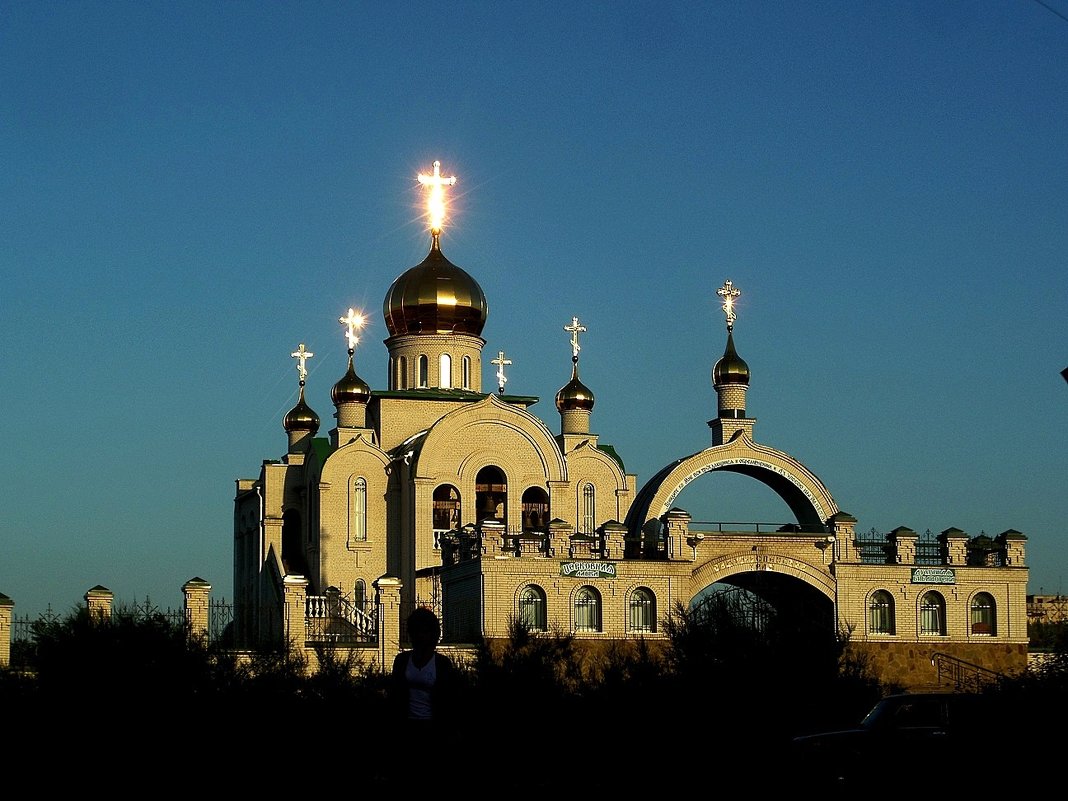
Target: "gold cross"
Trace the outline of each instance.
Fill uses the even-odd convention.
[[[503,350],[498,352],[498,355],[496,359],[491,360],[491,364],[497,365],[498,367],[496,376],[498,380],[499,390],[499,394],[503,394],[504,386],[507,380],[504,373],[504,366],[513,364],[511,360],[505,358],[505,353]]]
[[[434,172],[432,176],[419,173],[418,178],[420,184],[431,187],[428,199],[428,207],[431,223],[431,233],[440,234],[445,214],[444,186],[453,186],[456,182],[456,176],[444,177],[440,176],[440,161],[434,161]]]
[[[577,335],[581,332],[586,332],[587,328],[579,323],[579,319],[573,316],[571,324],[563,327],[562,329],[571,333],[571,344],[573,352],[573,360],[577,360],[580,347]]]
[[[314,356],[313,352],[306,351],[304,343],[300,343],[298,350],[292,353],[291,356],[297,359],[297,369],[301,385],[304,385],[307,374],[306,363],[308,359]]]
[[[738,297],[740,293],[733,285],[730,279],[725,281],[724,286],[717,290],[717,294],[724,298],[722,308],[726,315],[728,332],[732,331],[736,315],[734,309],[734,299]]]
[[[348,343],[348,349],[351,355],[358,343],[359,337],[355,334],[356,330],[362,328],[365,323],[365,319],[362,314],[356,312],[350,306],[347,316],[339,318],[339,322],[347,327],[346,336]]]

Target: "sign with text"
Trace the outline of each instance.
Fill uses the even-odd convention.
[[[617,574],[615,563],[599,561],[573,561],[561,563],[560,575],[564,577],[581,578],[615,578]]]
[[[912,568],[911,584],[955,584],[955,572],[952,568],[930,567]]]

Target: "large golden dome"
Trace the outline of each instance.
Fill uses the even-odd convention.
[[[452,263],[441,253],[436,235],[431,250],[423,262],[411,268],[396,279],[388,291],[383,304],[385,323],[391,336],[425,333],[460,333],[479,336],[487,320],[488,304],[485,295],[477,282],[466,272]]]

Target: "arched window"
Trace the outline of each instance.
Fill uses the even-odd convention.
[[[892,595],[884,590],[878,590],[872,594],[869,603],[869,631],[873,634],[895,634],[894,600]]]
[[[920,635],[946,635],[945,600],[937,591],[928,591],[922,597],[920,603]]]
[[[417,388],[428,388],[428,358],[425,354],[418,357],[418,365]]]
[[[979,592],[973,598],[971,604],[971,634],[991,637],[996,635],[996,626],[995,601],[989,593]]]
[[[469,356],[464,356],[462,359],[462,389],[471,389],[471,360]]]
[[[488,518],[494,518],[507,521],[507,480],[502,470],[495,466],[486,466],[479,471],[476,477],[476,521],[481,521]]]
[[[393,390],[398,387],[397,375],[396,368],[397,370],[396,360],[390,355],[388,363],[389,389]]]
[[[367,487],[366,480],[362,477],[357,477],[353,483],[352,506],[351,529],[353,541],[365,541],[367,537]]]
[[[457,488],[451,485],[443,484],[435,488],[433,494],[433,507],[432,522],[434,537],[434,550],[440,550],[441,537],[449,531],[459,529],[461,521],[461,505],[460,494]]]
[[[628,630],[634,632],[654,632],[656,617],[655,598],[652,592],[645,588],[638,588],[631,593],[628,604]]]
[[[439,377],[438,386],[441,388],[451,388],[452,384],[451,375],[451,356],[448,354],[442,354],[439,358]]]
[[[583,485],[582,494],[582,506],[580,518],[581,522],[581,533],[586,534],[593,534],[596,529],[595,487],[590,483]]]
[[[530,487],[522,494],[522,531],[543,531],[549,520],[549,499],[547,493],[539,487]]]
[[[397,378],[395,386],[399,389],[408,389],[407,357],[402,356],[397,359]]]
[[[357,579],[354,586],[353,606],[362,612],[366,612],[366,582],[362,579]]]
[[[546,597],[544,591],[535,584],[525,586],[519,595],[519,622],[530,631],[547,631],[546,612]]]
[[[574,628],[576,632],[601,632],[601,596],[595,588],[588,586],[582,586],[576,593],[574,603]]]

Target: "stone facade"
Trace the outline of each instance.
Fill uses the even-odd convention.
[[[430,257],[403,274],[404,290],[387,292],[386,311],[389,388],[336,401],[339,425],[325,440],[296,409],[284,418],[288,447],[281,459],[264,461],[258,476],[236,481],[234,570],[235,630],[238,646],[288,639],[294,647],[318,635],[292,618],[328,607],[377,642],[383,667],[404,643],[403,619],[416,604],[430,605],[441,615],[446,640],[454,644],[505,637],[516,618],[590,642],[665,638],[662,621],[678,605],[688,606],[714,583],[734,584],[757,594],[766,592],[785,607],[803,596],[857,651],[866,651],[886,680],[922,687],[937,679],[931,654],[942,653],[1001,673],[1022,670],[1027,661],[1025,536],[1011,531],[982,543],[955,528],[942,533],[936,565],[913,530],[901,526],[874,547],[857,538],[856,520],[842,510],[816,475],[793,456],[758,442],[744,403],[750,375],[728,332],[728,348],[714,370],[716,399],[710,447],[681,459],[641,485],[596,431],[593,394],[579,382],[577,333],[572,333],[573,363],[562,365],[556,431],[528,410],[538,398],[480,391],[485,300],[471,278],[444,259],[435,233]],[[787,504],[795,521],[777,530],[697,530],[674,501],[689,483],[716,472],[735,472],[767,486]],[[444,293],[441,275],[461,284],[462,292]],[[457,308],[458,298],[476,298],[470,308]]]

